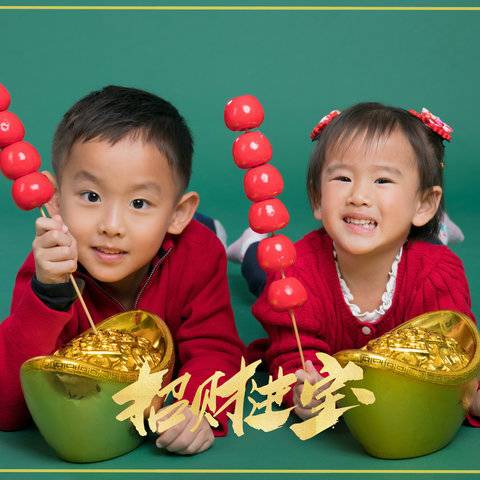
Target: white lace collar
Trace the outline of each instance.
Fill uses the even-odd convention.
[[[333,244],[333,253],[336,269],[344,299],[352,314],[361,322],[370,323],[375,321],[387,312],[387,310],[391,307],[395,289],[398,266],[403,252],[403,245],[400,249],[393,262],[386,285],[386,289],[381,298],[383,303],[375,310],[368,312],[361,312],[359,307],[353,303],[353,296],[350,290],[342,276],[339,269],[335,247]]]

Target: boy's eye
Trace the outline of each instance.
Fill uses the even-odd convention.
[[[380,184],[393,183],[392,180],[388,179],[389,178],[381,177],[383,178],[379,178],[374,182]]]
[[[81,197],[91,203],[95,203],[99,201],[100,199],[99,195],[94,192],[90,191],[85,192],[81,193]]]
[[[142,199],[134,199],[133,201],[132,199],[131,205],[132,205],[134,209],[143,209],[149,205],[149,204],[146,200]]]
[[[339,181],[344,182],[351,182],[350,178],[345,176],[338,176],[333,179]]]

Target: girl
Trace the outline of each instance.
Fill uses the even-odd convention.
[[[402,323],[425,312],[446,309],[462,312],[473,319],[469,290],[462,263],[459,258],[445,246],[437,244],[439,223],[444,211],[442,192],[443,178],[444,139],[449,140],[452,129],[425,109],[421,114],[375,103],[361,103],[343,112],[334,111],[322,120],[311,134],[316,143],[308,168],[307,189],[314,216],[324,227],[312,232],[296,243],[297,261],[285,274],[299,278],[308,292],[308,302],[295,312],[306,361],[306,371],[300,369],[300,361],[288,313],[275,311],[269,306],[265,288],[252,310],[267,332],[269,339],[255,342],[249,347],[253,358],[263,355],[273,375],[281,365],[285,373],[296,372],[298,380],[294,390],[295,411],[302,418],[310,417],[312,404],[302,408],[298,400],[305,378],[314,383],[320,380],[320,366],[314,354],[320,351],[331,354],[344,349],[361,348],[371,339],[382,335]],[[479,416],[478,400],[471,412]],[[268,275],[267,284],[279,276]]]

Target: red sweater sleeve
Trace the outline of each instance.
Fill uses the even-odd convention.
[[[225,250],[214,235],[209,236],[209,242],[190,252],[196,258],[195,262],[196,268],[184,268],[190,273],[183,277],[184,304],[181,315],[181,323],[175,335],[179,363],[180,367],[178,375],[188,372],[191,376],[184,397],[191,402],[199,385],[216,371],[225,372],[225,381],[240,370],[241,356],[245,356],[244,346],[238,335],[231,306],[227,275]],[[222,412],[217,418],[220,424],[214,432],[216,436],[225,436],[228,430],[226,412]],[[219,401],[217,407],[224,403]]]
[[[10,315],[0,325],[0,382],[2,394],[0,398],[0,430],[14,430],[24,427],[29,422],[30,416],[23,398],[19,373],[22,363],[28,359],[37,356],[50,354],[56,349],[62,330],[72,317],[73,308],[65,312],[61,312],[50,309],[35,295],[31,288],[31,280],[34,274],[34,255],[30,254],[21,268],[17,276],[12,299]]]
[[[270,374],[276,379],[279,367],[282,367],[284,374],[293,373],[302,367],[296,340],[289,312],[277,312],[272,309],[267,298],[268,288],[272,281],[280,278],[280,274],[268,275],[267,284],[259,298],[252,308],[252,312],[262,325],[269,337],[266,349],[263,353]],[[318,351],[333,355],[332,346],[325,341],[328,336],[325,330],[329,324],[328,320],[332,312],[327,311],[327,306],[332,304],[324,296],[326,289],[321,283],[317,283],[312,275],[307,272],[303,272],[301,268],[295,266],[287,270],[286,275],[296,277],[307,290],[308,300],[303,306],[295,310],[295,316],[305,360],[310,360],[320,370],[322,366],[315,355]],[[293,402],[293,389],[284,398],[284,404],[291,406]],[[255,355],[255,345],[253,345],[253,355]],[[325,320],[320,323],[319,319]]]

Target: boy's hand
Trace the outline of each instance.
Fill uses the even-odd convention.
[[[187,455],[197,454],[206,450],[213,444],[214,436],[211,427],[205,418],[202,418],[201,422],[197,429],[192,433],[191,429],[198,419],[187,406],[181,411],[185,417],[183,421],[160,434],[156,441],[157,448],[164,448],[167,450],[178,454]]]
[[[304,382],[307,381],[312,385],[313,385],[325,378],[316,370],[316,369],[311,361],[307,360],[305,363],[305,370],[301,369],[296,371],[295,374],[297,377],[297,382],[294,389],[293,401],[295,405],[294,411],[301,419],[305,420],[318,414],[311,411],[313,408],[323,403],[324,399],[322,397],[318,400],[314,397],[319,393],[327,389],[332,382],[329,382],[315,391],[311,402],[305,406],[301,403],[301,396],[304,386]]]
[[[35,261],[36,277],[38,281],[46,284],[63,283],[68,282],[69,274],[76,271],[78,254],[76,241],[69,232],[60,215],[55,215],[51,218],[41,217],[37,219],[35,224],[36,232],[36,236],[32,245]]]

